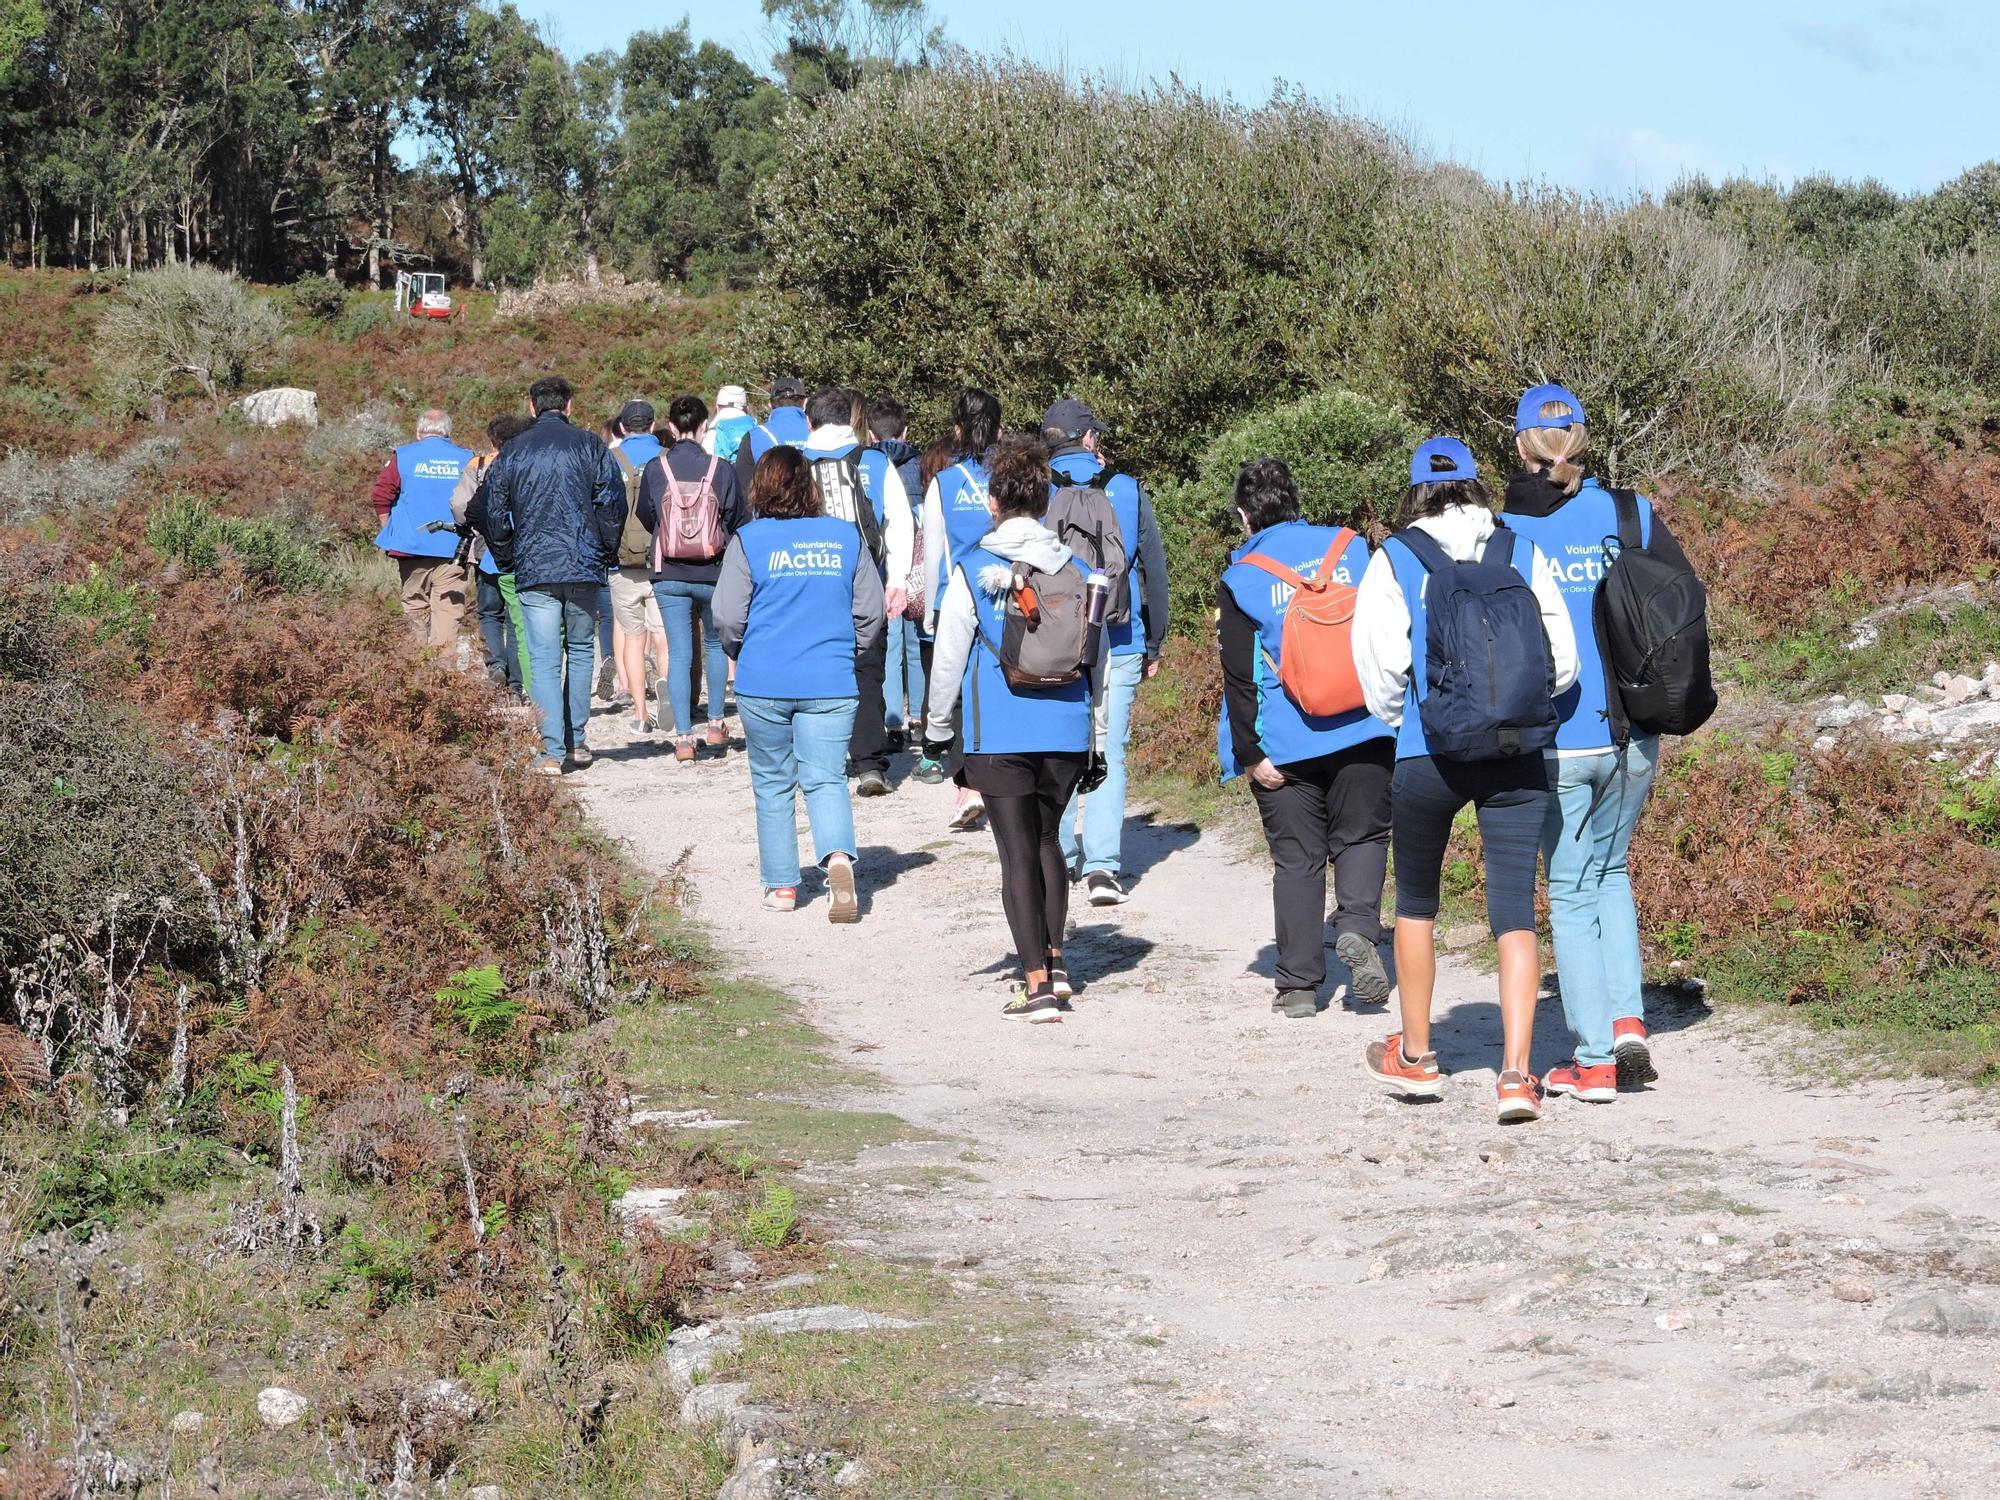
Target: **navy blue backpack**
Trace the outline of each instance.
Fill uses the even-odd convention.
[[[1476,561],[1456,562],[1428,534],[1413,528],[1394,533],[1430,576],[1425,596],[1427,618],[1426,691],[1419,701],[1420,720],[1430,754],[1446,760],[1473,761],[1501,759],[1548,748],[1555,742],[1559,722],[1553,695],[1553,663],[1537,599],[1525,575],[1513,562],[1522,544],[1516,532],[1496,526]]]

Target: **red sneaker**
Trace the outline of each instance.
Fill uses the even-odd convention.
[[[1404,1057],[1401,1033],[1391,1034],[1385,1041],[1368,1044],[1364,1056],[1364,1066],[1372,1078],[1407,1098],[1442,1098],[1442,1081],[1434,1052],[1427,1052],[1413,1060]]]
[[[1549,1094],[1565,1095],[1593,1103],[1612,1102],[1617,1098],[1618,1068],[1613,1064],[1585,1066],[1572,1060],[1551,1069],[1542,1079],[1544,1091]]]
[[[1497,1088],[1497,1119],[1500,1124],[1521,1123],[1537,1120],[1541,1117],[1542,1086],[1534,1074],[1508,1070],[1500,1073]]]
[[[1660,1077],[1651,1057],[1649,1031],[1642,1019],[1632,1017],[1615,1020],[1613,1046],[1618,1084],[1631,1087],[1654,1082]]]

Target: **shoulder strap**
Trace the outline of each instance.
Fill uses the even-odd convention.
[[[1434,539],[1417,527],[1411,526],[1398,531],[1389,539],[1399,542],[1429,574],[1451,565],[1451,559]]]
[[[1258,569],[1286,583],[1296,590],[1309,588],[1312,584],[1293,569],[1263,555],[1253,553],[1247,555],[1240,560],[1242,564]]]
[[[1488,564],[1512,565],[1518,567],[1516,556],[1519,534],[1502,525],[1496,525],[1483,544],[1481,552],[1481,562]]]
[[[1331,584],[1338,565],[1347,550],[1357,538],[1357,534],[1349,527],[1341,527],[1330,545],[1322,565],[1319,577],[1323,584]]]
[[[628,479],[639,472],[638,468],[623,451],[622,445],[611,445],[610,450],[612,455],[623,471]]]
[[[1622,549],[1637,550],[1644,546],[1642,522],[1636,491],[1621,488],[1610,490],[1616,512],[1618,541]]]

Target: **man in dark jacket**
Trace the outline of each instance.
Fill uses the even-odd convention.
[[[510,443],[494,462],[474,506],[484,512],[471,517],[504,569],[511,563],[517,586],[531,671],[531,697],[542,718],[543,754],[535,768],[545,774],[561,775],[565,756],[581,770],[593,758],[586,743],[598,600],[614,561],[627,508],[621,472],[602,440],[569,424],[573,388],[559,376],[544,376],[528,388],[528,406],[534,425]]]

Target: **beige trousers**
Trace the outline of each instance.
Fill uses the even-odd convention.
[[[396,558],[400,579],[399,597],[404,616],[419,639],[437,648],[450,648],[456,645],[467,607],[468,581],[465,573],[449,558]]]

